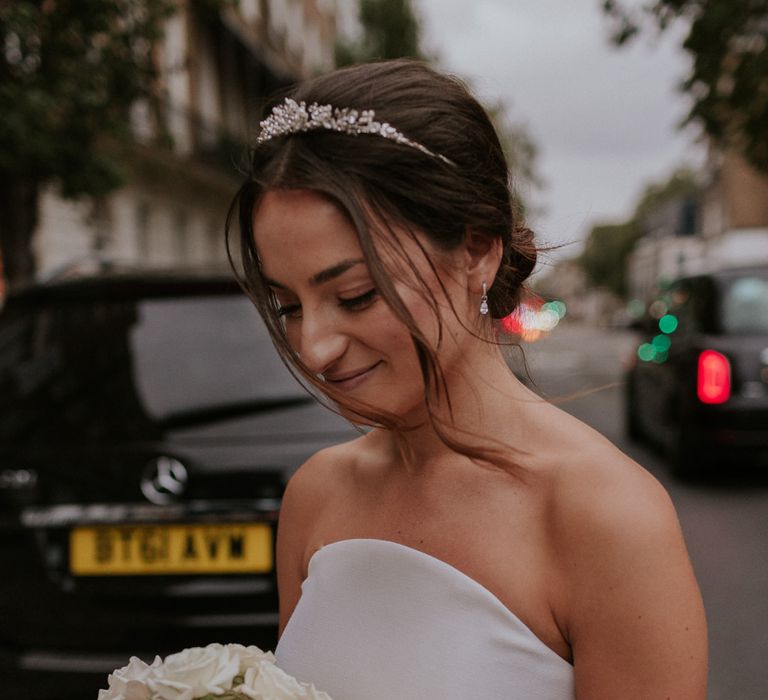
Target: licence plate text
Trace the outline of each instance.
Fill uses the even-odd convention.
[[[148,525],[77,527],[70,532],[70,572],[75,575],[119,575],[227,573],[263,573],[271,571],[273,566],[271,527],[265,523],[221,524]]]

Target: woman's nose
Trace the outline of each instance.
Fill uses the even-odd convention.
[[[326,319],[305,314],[302,320],[300,348],[299,352],[302,360],[309,370],[317,374],[321,374],[335,363],[346,352],[348,338]]]

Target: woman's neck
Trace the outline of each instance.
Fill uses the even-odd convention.
[[[450,405],[443,394],[433,402],[431,419],[426,405],[408,422],[417,427],[390,435],[395,447],[400,456],[403,468],[409,472],[420,472],[449,458],[455,458],[457,454],[443,439],[442,435],[463,445],[478,448],[480,452],[491,453],[497,450],[508,454],[512,450],[524,449],[526,424],[532,405],[541,404],[543,400],[523,385],[509,369],[497,345],[479,343],[454,366],[443,369]]]

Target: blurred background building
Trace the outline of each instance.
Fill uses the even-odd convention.
[[[91,259],[151,267],[225,264],[223,228],[226,210],[238,185],[238,166],[243,162],[265,98],[280,87],[333,67],[337,16],[335,0],[245,0],[213,10],[191,0],[182,0],[164,28],[164,36],[153,53],[158,67],[157,99],[136,101],[130,117],[135,142],[129,154],[131,178],[121,189],[100,199],[63,200],[50,186],[41,195],[38,225],[33,240],[39,277],[46,277]]]
[[[712,149],[705,171],[696,174],[696,184],[690,191],[670,198],[649,211],[642,222],[643,231],[628,259],[628,293],[631,298],[648,300],[659,286],[679,276],[714,270],[719,268],[768,263],[768,177],[757,172],[739,154]]]
[[[729,268],[768,264],[768,176],[755,169],[738,153],[712,146],[704,168],[696,170],[680,168],[665,181],[649,185],[639,199],[632,215],[625,221],[599,223],[593,227],[579,256],[543,267],[536,281],[536,289],[545,297],[562,299],[567,303],[570,317],[601,325],[626,324],[633,314],[639,314],[664,286],[678,277]]]

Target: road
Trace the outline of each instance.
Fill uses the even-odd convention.
[[[747,472],[736,476],[711,476],[693,483],[681,483],[670,477],[662,456],[649,448],[631,443],[624,437],[621,380],[621,363],[636,347],[633,335],[623,331],[608,331],[565,322],[547,338],[525,346],[526,358],[537,386],[564,409],[593,426],[656,476],[669,491],[677,509],[707,610],[710,644],[710,676],[708,700],[768,700],[768,475]]]

